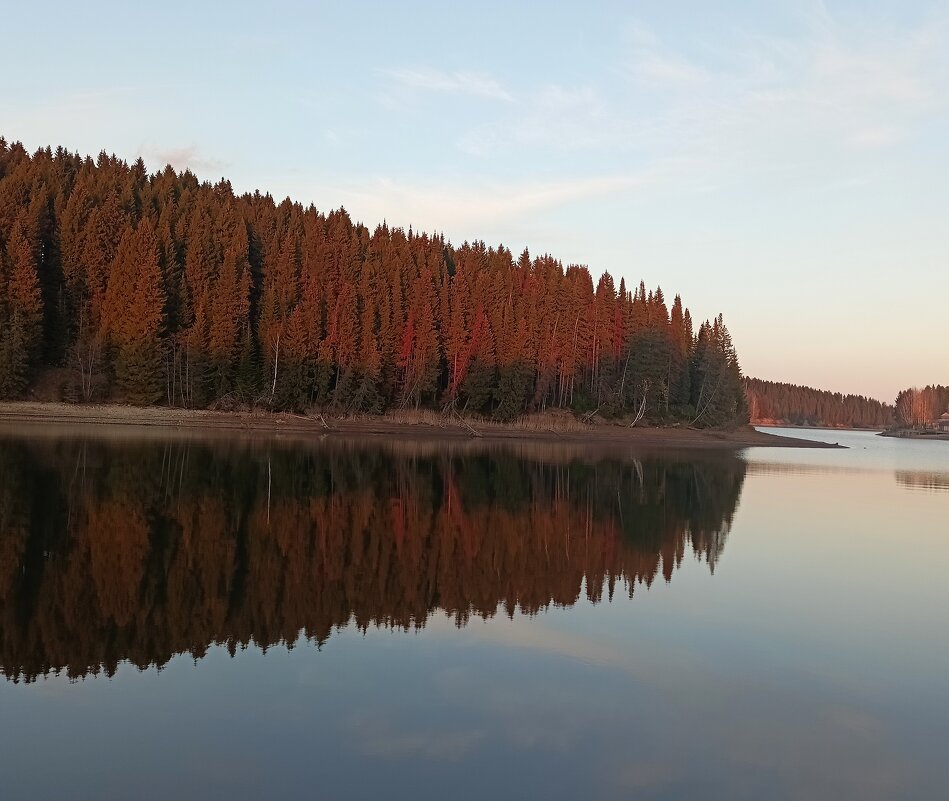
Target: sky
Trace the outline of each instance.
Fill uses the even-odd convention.
[[[157,169],[168,163],[213,181],[226,176],[237,191],[258,189],[328,210],[344,206],[356,220],[444,233],[455,244],[478,239],[575,263],[681,296],[698,320],[723,312],[746,374],[892,400],[902,387],[949,381],[949,3],[904,0],[661,2],[340,2],[61,2],[50,0],[40,13],[21,2],[4,7],[0,71],[0,134],[31,149],[49,144],[92,155],[104,150]]]

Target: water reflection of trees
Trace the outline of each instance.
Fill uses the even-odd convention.
[[[689,550],[713,567],[721,552],[744,478],[744,463],[734,458],[707,460],[580,460],[565,452],[527,460],[515,454],[333,445],[317,447],[172,443],[139,445],[51,440],[39,445],[7,440],[0,444],[0,670],[17,681],[63,669],[71,676],[114,671],[123,659],[144,669],[187,651],[200,658],[211,644],[225,644],[232,651],[249,644],[295,643],[301,634],[321,645],[340,625],[422,627],[430,613],[444,609],[462,626],[469,618],[573,604],[583,594],[594,602],[670,576]]]
[[[910,489],[936,492],[949,491],[949,473],[945,472],[925,471],[905,471],[897,470],[895,474],[897,482],[902,486]]]

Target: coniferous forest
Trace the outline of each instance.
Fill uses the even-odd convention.
[[[890,405],[868,397],[850,394],[846,395],[787,383],[767,381],[746,377],[744,383],[751,423],[763,422],[859,428],[879,428],[891,425],[894,418],[894,407]]]
[[[722,317],[696,325],[678,295],[669,305],[662,290],[618,285],[607,272],[595,279],[588,268],[477,241],[454,247],[441,236],[380,225],[370,231],[341,209],[328,213],[259,193],[236,195],[225,179],[213,185],[170,167],[150,175],[141,159],[131,165],[103,152],[95,159],[48,147],[32,153],[0,138],[0,398],[34,397],[78,402],[107,401],[195,408],[296,410],[329,409],[342,414],[424,407],[510,420],[529,412],[563,408],[588,416],[657,422],[683,420],[703,427],[748,421],[738,357]]]

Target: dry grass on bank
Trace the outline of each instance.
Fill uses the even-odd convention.
[[[93,405],[29,402],[0,403],[0,424],[7,433],[19,433],[28,425],[74,433],[94,425],[101,430],[125,428],[202,432],[218,432],[222,435],[260,436],[287,435],[306,437],[319,436],[405,438],[440,440],[524,441],[573,443],[579,446],[700,449],[734,449],[754,446],[827,447],[821,443],[765,434],[748,427],[727,431],[704,431],[681,427],[631,427],[601,421],[581,422],[568,413],[554,412],[528,416],[509,424],[472,419],[425,410],[403,410],[375,416],[330,417],[315,411],[306,415],[262,411],[236,412],[97,404]]]

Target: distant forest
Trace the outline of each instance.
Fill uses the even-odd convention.
[[[930,425],[945,412],[949,411],[949,386],[937,385],[930,385],[923,388],[909,388],[901,391],[898,395],[896,401],[896,424],[901,427],[924,428]]]
[[[212,185],[170,167],[150,175],[141,160],[131,164],[101,152],[96,159],[49,147],[30,153],[0,138],[0,398],[33,397],[213,408],[326,409],[348,414],[423,407],[509,420],[525,413],[560,407],[584,415],[659,422],[679,420],[706,427],[748,420],[738,358],[722,317],[696,325],[678,295],[669,306],[662,290],[616,284],[607,272],[595,280],[587,267],[474,242],[454,247],[441,236],[379,225],[373,231],[352,221],[344,208],[328,213],[258,192],[236,196],[227,180]]]
[[[751,423],[769,422],[801,425],[882,428],[892,425],[894,418],[894,407],[877,400],[858,395],[837,393],[786,383],[766,381],[748,377],[743,379]]]

